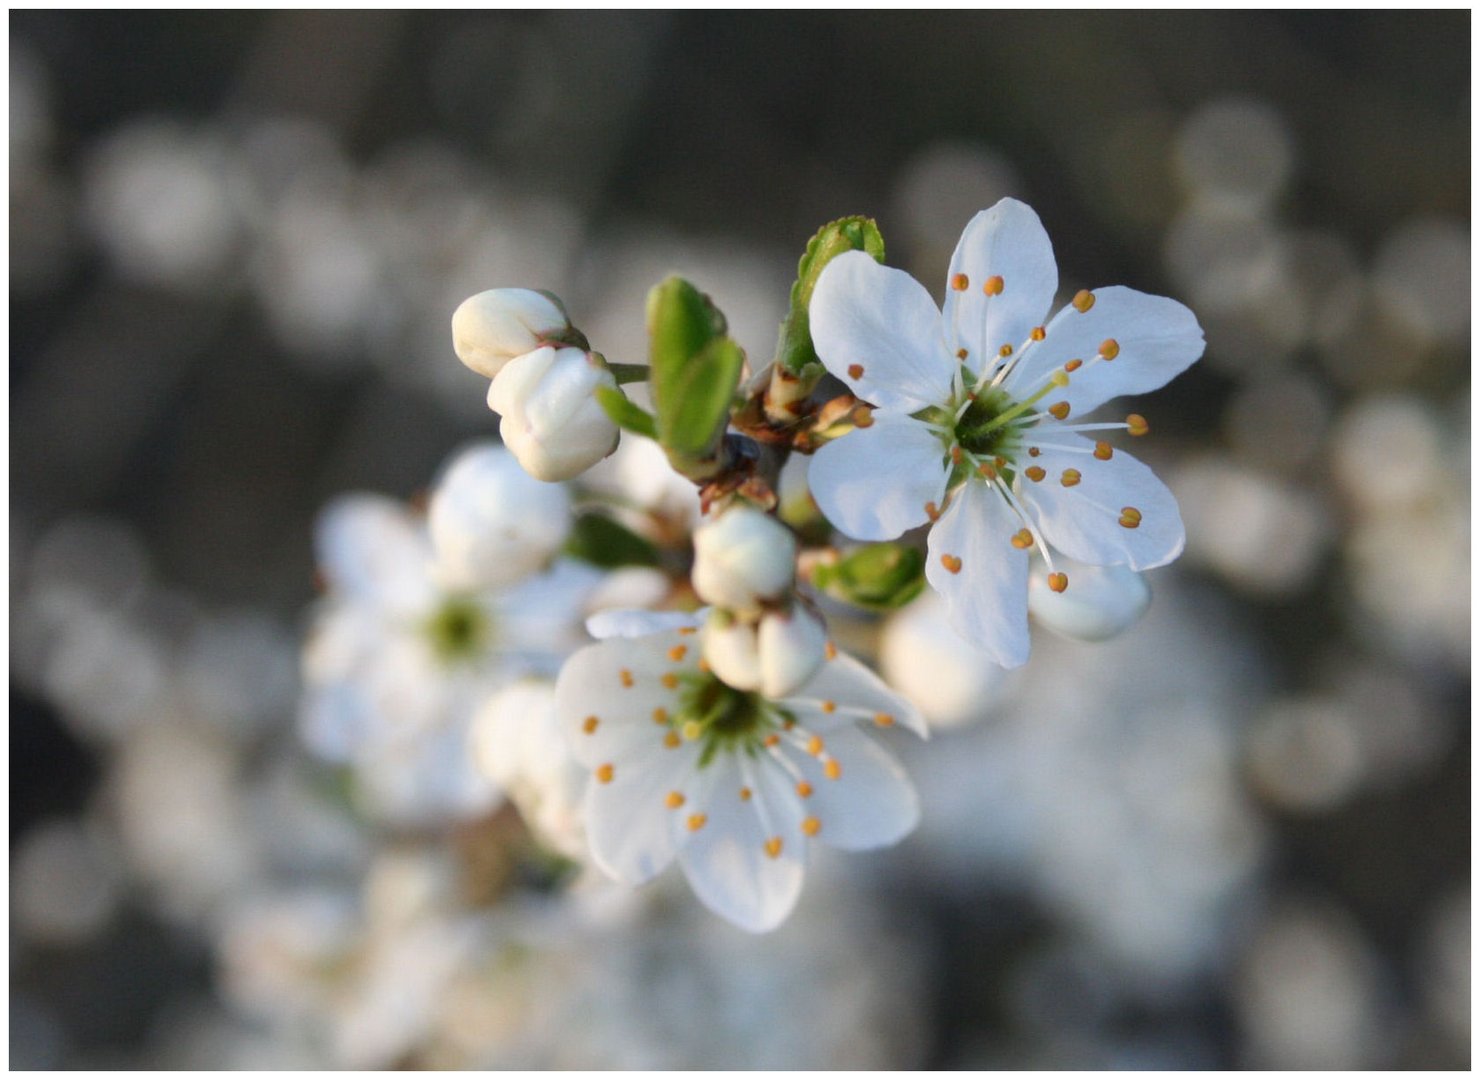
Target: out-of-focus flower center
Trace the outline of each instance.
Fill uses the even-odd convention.
[[[703,739],[699,764],[703,768],[718,752],[754,748],[779,726],[775,708],[759,694],[732,688],[710,673],[701,673],[688,679],[680,694],[680,707],[674,722],[686,740]]]
[[[445,598],[423,625],[424,632],[432,650],[439,660],[450,665],[469,661],[481,655],[489,641],[492,627],[486,611],[471,599],[465,596],[452,595]]]

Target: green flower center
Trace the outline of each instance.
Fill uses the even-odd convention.
[[[955,441],[963,450],[980,457],[1008,456],[1008,451],[1015,447],[1015,429],[1001,419],[1017,404],[1001,389],[993,389],[983,393],[968,405],[955,425]]]
[[[679,707],[674,723],[685,738],[702,740],[699,766],[704,768],[718,753],[741,751],[753,754],[761,747],[766,737],[781,727],[782,711],[758,693],[736,690],[707,672],[686,677],[679,695]]]
[[[482,654],[491,637],[491,622],[485,609],[467,596],[451,595],[445,598],[423,625],[423,630],[433,652],[442,663],[450,665],[466,662],[476,658]]]

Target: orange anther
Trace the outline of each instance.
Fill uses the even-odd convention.
[[[983,285],[983,290],[986,295],[991,296],[1000,295],[1003,291],[1005,283],[1003,277],[999,275],[994,275],[986,279]]]
[[[1033,328],[1030,334],[1031,341],[1043,341],[1047,333],[1044,326],[1038,326]]]
[[[595,771],[595,776],[598,781],[602,783],[607,783],[611,782],[614,776],[614,767],[610,762],[599,766]]]
[[[894,725],[896,721],[894,716],[887,713],[879,712],[874,715],[874,721],[877,726],[882,727],[890,727]]]
[[[665,798],[665,805],[670,809],[677,809],[683,806],[686,800],[682,794],[676,791],[670,791]]]
[[[1098,352],[1101,357],[1107,361],[1113,360],[1119,355],[1120,347],[1117,341],[1112,338],[1107,338],[1100,344]]]
[[[963,273],[956,273],[951,280],[951,287],[956,291],[965,291],[969,286],[969,278]]]
[[[590,715],[585,718],[582,725],[583,733],[590,734],[594,734],[600,722],[598,717],[594,715]]]
[[[689,831],[697,831],[703,827],[707,821],[707,815],[700,813],[690,814],[686,823]]]
[[[1061,572],[1056,572],[1049,575],[1047,581],[1049,588],[1056,593],[1061,593],[1065,591],[1068,585],[1068,580],[1067,575]]]
[[[1113,447],[1107,442],[1102,440],[1096,442],[1094,453],[1094,457],[1102,461],[1107,461],[1111,459],[1113,455]]]
[[[810,797],[813,793],[813,788],[811,784],[805,780],[801,780],[796,786],[796,790],[798,795],[803,798]]]
[[[628,669],[620,669],[619,676],[621,685],[626,688],[631,688],[634,684],[634,678],[632,672]]]
[[[1024,475],[1033,482],[1040,482],[1046,477],[1046,472],[1042,467],[1034,465],[1024,470]]]
[[[850,377],[856,380],[862,378],[865,370],[862,364],[855,363],[850,365],[847,370]]]
[[[1065,487],[1072,487],[1078,485],[1081,480],[1081,475],[1078,470],[1070,468],[1071,469],[1065,469],[1061,475],[1061,484]]]
[[[1012,546],[1020,550],[1028,550],[1032,548],[1034,544],[1034,539],[1030,530],[1023,528],[1011,536],[1011,542]]]
[[[1059,420],[1063,420],[1067,418],[1070,412],[1070,406],[1068,402],[1061,401],[1049,407],[1048,413]]]
[[[820,820],[814,816],[805,817],[801,824],[801,828],[804,834],[810,837],[817,835],[820,830],[821,824]]]
[[[781,853],[783,845],[782,840],[779,836],[773,836],[765,841],[764,849],[767,855],[772,858],[778,858]]]
[[[1080,290],[1076,294],[1071,302],[1073,307],[1082,313],[1087,312],[1092,308],[1095,302],[1095,297],[1093,293],[1087,290]]]
[[[1064,364],[1064,370],[1071,373],[1079,369],[1083,364],[1083,359],[1075,358],[1068,361]]]
[[[962,561],[959,557],[949,554],[941,554],[940,561],[943,567],[949,572],[953,574],[958,574],[962,567]]]
[[[651,715],[654,723],[661,725],[666,725],[669,720],[669,715],[666,709],[659,707],[653,710]]]
[[[824,774],[830,780],[836,780],[840,778],[842,770],[839,762],[835,759],[829,759],[824,764]]]
[[[1145,418],[1138,414],[1129,414],[1126,419],[1129,434],[1135,437],[1143,436],[1149,432],[1149,425]]]
[[[674,646],[668,650],[668,656],[670,660],[676,663],[682,661],[687,653],[687,646],[681,644]]]

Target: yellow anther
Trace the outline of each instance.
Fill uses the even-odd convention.
[[[820,819],[814,816],[810,816],[803,819],[801,824],[801,828],[804,834],[809,837],[816,836],[820,830],[821,826]]]
[[[780,736],[774,733],[767,735],[763,741],[763,745],[768,748],[776,747],[780,741]]]
[[[599,766],[595,771],[595,776],[598,781],[602,783],[607,783],[611,782],[614,776],[614,766],[610,763],[606,763]]]
[[[669,749],[676,749],[681,745],[682,741],[681,737],[678,732],[671,730],[664,736],[663,745]]]
[[[652,720],[657,724],[666,726],[669,721],[669,715],[666,709],[659,707],[652,710]]]
[[[1012,345],[1008,344],[1003,344],[999,349],[999,357],[1004,358],[1010,357],[1014,352]]]
[[[686,825],[690,831],[697,831],[703,827],[707,821],[707,815],[700,813],[692,813],[687,819]]]
[[[925,512],[929,521],[933,522],[939,519],[940,513],[939,509],[934,501],[929,501],[924,504]]]
[[[1005,468],[1007,464],[1007,459],[1004,457],[999,455],[994,457],[993,461],[996,467],[999,469]]]
[[[1083,364],[1083,360],[1079,358],[1075,358],[1068,361],[1064,364],[1064,370],[1071,373],[1079,369]]]
[[[1035,458],[1041,455],[1041,449],[1037,447],[1029,447],[1028,452],[1029,456]]]
[[[598,727],[600,721],[596,715],[591,715],[586,717],[582,725],[583,732],[589,735],[594,734]]]
[[[1046,335],[1046,329],[1042,326],[1038,326],[1033,328],[1029,335],[1032,341],[1043,341]]]
[[[1031,531],[1026,528],[1022,528],[1011,537],[1011,543],[1013,547],[1022,550],[1028,550],[1032,548],[1034,544],[1034,539]]]
[[[742,787],[739,792],[739,796],[742,801],[750,801],[753,793],[749,787]]]
[[[969,353],[967,349],[963,347],[957,350],[956,357],[957,355],[958,360],[965,361],[968,357]]]
[[[1129,414],[1126,419],[1129,435],[1136,437],[1143,436],[1149,432],[1149,425],[1145,418],[1139,414]]]
[[[1120,347],[1117,341],[1112,338],[1107,338],[1100,344],[1098,352],[1101,357],[1107,361],[1114,360],[1118,355],[1120,351]]]
[[[1107,461],[1111,459],[1113,455],[1113,447],[1107,442],[1102,440],[1096,442],[1094,453],[1094,457],[1102,461]]]
[[[872,426],[874,422],[871,408],[866,407],[860,407],[855,410],[853,422],[856,428],[865,429]]]
[[[813,793],[813,787],[808,781],[802,780],[797,783],[796,788],[797,794],[802,798],[809,798]]]
[[[865,369],[861,364],[855,363],[850,365],[847,370],[850,377],[856,380],[863,377]]]
[[[689,636],[697,633],[698,628],[693,626],[685,626],[678,628],[677,632],[683,636]]]
[[[1073,307],[1082,313],[1087,312],[1092,308],[1095,302],[1095,297],[1093,293],[1087,290],[1080,290],[1076,294],[1071,302]]]
[[[622,668],[619,673],[621,685],[626,688],[631,688],[634,684],[634,678],[632,672],[628,669]]]
[[[670,672],[663,675],[660,681],[665,688],[672,690],[677,689],[679,683],[679,679],[677,675]]]
[[[995,480],[998,474],[995,468],[991,463],[983,462],[978,465],[978,473],[987,480]]]
[[[837,657],[838,651],[835,644],[830,640],[825,643],[825,656],[827,660],[832,660]]]
[[[665,798],[665,805],[670,809],[677,809],[683,806],[686,800],[684,795],[676,791],[670,791]]]
[[[1056,370],[1050,377],[1049,381],[1053,385],[1062,388],[1067,387],[1070,382],[1069,378],[1064,370]]]
[[[682,661],[687,653],[687,646],[681,644],[676,645],[669,649],[668,654],[669,659],[676,663]]]
[[[879,712],[874,715],[874,721],[877,726],[882,727],[890,727],[894,725],[896,721],[894,716],[887,713]]]
[[[1075,469],[1070,468],[1064,470],[1061,475],[1061,484],[1065,487],[1072,487],[1078,485],[1082,478],[1080,472]]]
[[[1049,407],[1048,411],[1050,415],[1061,421],[1067,418],[1070,412],[1070,406],[1068,402],[1061,401]]]
[[[814,756],[821,754],[824,748],[824,741],[820,736],[814,735],[809,739],[806,749],[806,752]]]
[[[824,774],[830,780],[836,780],[840,778],[842,770],[838,761],[834,758],[830,758],[824,764]]]
[[[986,279],[983,285],[983,290],[986,295],[991,296],[999,295],[1003,292],[1004,286],[1004,280],[1002,276],[998,275],[994,275]]]
[[[1128,506],[1123,508],[1119,520],[1119,524],[1128,529],[1135,529],[1142,523],[1142,514],[1136,507]]]
[[[697,720],[689,720],[684,723],[681,730],[683,738],[688,741],[696,741],[702,733],[702,727]]]
[[[1024,470],[1024,474],[1030,480],[1034,482],[1040,482],[1046,477],[1046,472],[1042,467],[1034,465],[1029,467]]]
[[[1049,575],[1047,581],[1049,588],[1056,593],[1062,593],[1067,589],[1068,583],[1067,575],[1061,572],[1056,572]]]
[[[940,557],[940,562],[945,569],[952,574],[958,574],[962,567],[962,561],[959,557],[949,554],[942,554]]]
[[[969,286],[969,280],[966,274],[962,273],[957,273],[952,277],[951,286],[955,291],[965,291]]]
[[[835,712],[837,708],[836,702],[831,700],[823,700],[820,706],[824,713],[831,714]]]
[[[779,857],[781,853],[783,845],[781,837],[777,836],[773,836],[765,841],[764,848],[766,853],[769,857],[774,859]]]

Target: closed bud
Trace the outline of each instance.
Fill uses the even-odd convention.
[[[737,619],[726,611],[716,608],[709,615],[703,627],[701,640],[702,654],[712,673],[727,685],[742,691],[755,691],[761,688],[761,668],[759,651],[758,628],[755,622]]]
[[[547,341],[565,341],[571,334],[569,319],[558,301],[543,293],[521,288],[490,289],[467,298],[452,315],[453,344],[458,357],[469,368],[491,379],[511,360],[535,349]]]
[[[615,450],[620,432],[595,399],[595,391],[601,387],[616,388],[615,378],[599,358],[580,349],[544,346],[506,363],[490,386],[488,400],[490,408],[501,414],[500,436],[529,475],[545,481],[561,481],[578,475]]]
[[[827,641],[825,625],[819,617],[800,604],[794,604],[790,612],[769,612],[762,617],[757,634],[761,693],[767,698],[776,699],[793,693],[813,676],[824,661]]]
[[[693,588],[705,602],[744,613],[755,613],[764,602],[779,599],[788,591],[795,578],[796,540],[791,531],[772,516],[746,503],[738,503],[706,520],[694,532],[695,561],[692,576]]]
[[[564,487],[542,483],[526,474],[508,450],[491,442],[469,447],[453,458],[432,493],[428,511],[428,525],[444,585],[456,589],[476,589],[507,585],[542,567],[563,546],[570,528],[570,498]]]
[[[1028,609],[1038,622],[1060,636],[1086,641],[1102,641],[1118,635],[1136,622],[1149,606],[1151,593],[1143,575],[1123,566],[1094,566],[1069,563],[1061,568],[1067,574],[1069,585],[1063,592],[1055,592],[1048,586],[1046,567],[1037,566],[1030,578]]]

